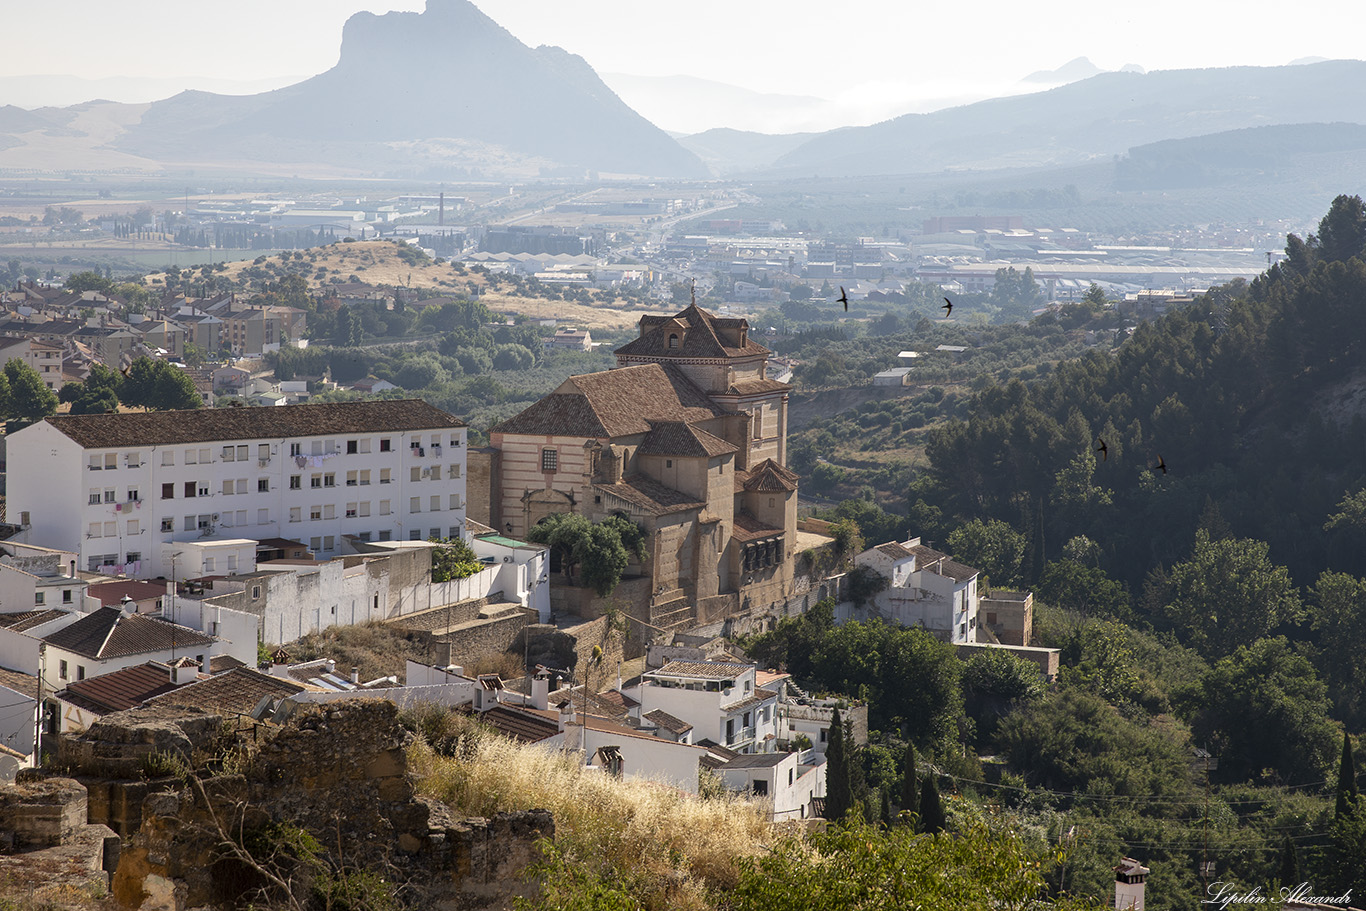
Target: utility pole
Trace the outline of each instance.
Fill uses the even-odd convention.
[[[45,669],[46,643],[40,640],[38,646],[38,668],[37,699],[35,710],[34,767],[41,768],[42,764],[41,737],[42,733],[43,701],[43,686]]]

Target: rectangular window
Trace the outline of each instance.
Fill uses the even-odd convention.
[[[541,456],[541,468],[542,472],[548,473],[557,471],[558,463],[558,452],[554,449],[543,449]]]
[[[235,521],[238,526],[246,526],[247,522],[247,510],[237,510],[235,516]]]
[[[174,496],[174,483],[163,483],[161,497],[163,499],[172,499]]]
[[[65,660],[59,660],[59,678],[64,680],[68,679],[69,672],[68,669],[68,662]]]
[[[125,453],[125,460],[127,467],[134,468],[142,466],[141,452],[133,451],[131,452]]]
[[[379,503],[379,515],[386,516],[391,514],[391,500],[381,500]]]
[[[387,452],[391,451],[391,439],[387,438],[380,439],[379,452]]]
[[[358,471],[352,470],[347,472],[346,479],[346,486],[351,487],[358,486]]]
[[[258,460],[263,461],[268,461],[271,455],[270,444],[258,444]]]
[[[429,511],[441,511],[441,499],[440,495],[432,495],[429,499]]]
[[[322,517],[322,509],[321,505],[315,505],[310,507],[310,521],[321,521]]]
[[[37,591],[35,594],[35,599],[34,601],[35,605],[43,605],[45,602],[45,593],[41,591]]]
[[[369,486],[371,482],[371,470],[361,470],[359,474],[359,482],[360,486]]]
[[[222,483],[222,494],[227,495],[234,495],[234,482],[230,479],[225,479]]]
[[[202,464],[211,464],[211,450],[207,448],[202,448],[198,450],[199,456],[199,462]]]
[[[313,489],[321,489],[322,485],[322,476],[319,474],[310,475],[310,487]]]
[[[363,454],[367,454],[371,452],[371,440],[368,438],[364,438],[359,441],[359,452]]]
[[[410,470],[410,482],[416,482],[421,480],[423,468],[419,467],[412,467]]]
[[[299,490],[302,486],[302,479],[300,475],[294,475],[289,477],[289,489],[294,490]]]
[[[135,502],[140,500],[140,492],[138,488],[128,488],[127,493],[127,500],[130,502]]]
[[[357,503],[346,503],[345,516],[347,518],[355,518],[358,514]]]
[[[428,540],[440,539],[440,528],[430,528],[428,532]]]
[[[453,479],[457,479],[461,477],[461,465],[458,463],[453,463],[449,465],[449,477]]]
[[[391,470],[386,468],[380,470],[379,484],[387,484],[391,483]]]
[[[310,540],[310,549],[316,553],[322,549],[322,537],[312,537]]]
[[[71,590],[63,590],[62,595],[62,603],[69,604],[73,602],[73,594]]]
[[[348,440],[346,443],[346,454],[357,454],[359,451],[359,440]]]
[[[335,540],[334,536],[325,536],[323,542],[323,550],[329,552],[335,550]],[[333,609],[335,613],[335,607]]]
[[[199,482],[197,489],[199,497],[206,497],[210,496],[210,491],[207,482]]]
[[[187,498],[193,498],[196,496],[197,482],[193,481],[184,482],[183,488],[184,490],[184,496]]]
[[[215,571],[216,567],[216,558],[212,556],[206,556],[204,562],[204,569],[205,573],[211,573]]]
[[[103,490],[103,503],[112,503],[116,502],[116,491],[112,488],[108,488]]]
[[[77,665],[77,681],[84,680],[86,677],[86,671],[84,666]]]
[[[198,529],[210,529],[212,526],[212,517],[207,514],[201,514],[196,517],[196,524]]]
[[[161,466],[175,466],[175,454],[174,450],[163,450],[161,456]]]
[[[335,473],[328,473],[324,475],[324,487],[330,488],[335,487]]]
[[[117,453],[108,453],[103,456],[105,470],[113,470],[117,468]]]
[[[409,532],[409,540],[414,541],[421,541],[421,531],[416,529]]]
[[[193,531],[197,529],[196,521],[194,516],[185,516],[184,519],[183,529],[186,531]]]
[[[164,517],[161,519],[160,528],[161,532],[173,532],[173,517]]]
[[[107,521],[102,524],[104,524],[104,536],[109,537],[117,537],[117,521]]]
[[[290,443],[290,457],[297,457],[302,455],[302,443]]]
[[[383,542],[392,540],[392,531],[387,529],[379,530],[377,540]]]
[[[269,516],[269,508],[259,508],[257,512],[257,525],[268,525],[270,521]]]
[[[127,525],[127,533],[130,535],[136,535],[140,533],[140,525],[139,520],[134,519],[132,520],[128,520]]]
[[[452,540],[456,540],[460,538],[460,529],[455,526],[451,526],[448,531],[448,537]]]
[[[319,440],[314,440],[310,442],[311,450],[311,455],[323,455],[323,441]]]
[[[101,501],[101,492],[97,489],[91,489],[88,493],[88,505],[98,505]]]
[[[371,513],[371,505],[369,501],[366,501],[359,503],[359,517],[369,517]]]
[[[102,470],[102,460],[99,455],[94,455],[90,455],[88,464],[89,470]]]
[[[323,518],[327,520],[335,519],[335,504],[329,504],[324,504],[323,511]]]
[[[198,450],[194,449],[187,449],[185,452],[185,465],[198,464]]]
[[[247,479],[243,478],[241,479],[237,479],[235,483],[235,490],[238,495],[245,495],[247,492],[247,487],[248,483]]]
[[[412,497],[410,500],[410,513],[421,513],[420,497]]]
[[[301,521],[301,507],[291,507],[289,513],[289,523],[297,523]]]
[[[236,459],[239,461],[246,461],[249,457],[249,444],[240,444],[236,446]]]
[[[235,461],[235,447],[231,445],[222,446],[222,452],[221,457],[223,461]]]
[[[449,508],[453,510],[462,508],[461,497],[457,494],[451,494],[449,497]]]
[[[141,555],[140,551],[129,551],[126,556],[126,563],[136,563],[141,561]]]
[[[88,536],[93,538],[102,536],[102,522],[94,522],[89,524],[88,532]]]
[[[270,482],[268,478],[259,478],[257,489],[259,493],[268,493],[270,490]]]
[[[238,557],[235,555],[227,555],[227,570],[231,573],[236,572],[238,568]]]

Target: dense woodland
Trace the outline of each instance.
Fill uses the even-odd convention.
[[[795,460],[813,483],[826,482],[836,496],[863,490],[824,514],[857,526],[871,543],[916,533],[984,572],[990,585],[1035,591],[1037,641],[1063,650],[1061,678],[1049,688],[1011,658],[959,660],[925,634],[876,622],[834,625],[829,610],[816,610],[746,644],[757,659],[785,665],[814,689],[868,699],[872,742],[855,753],[854,788],[869,819],[902,794],[908,746],[921,756],[921,774],[976,805],[996,807],[1067,851],[1048,874],[1052,888],[1103,897],[1116,859],[1126,853],[1150,865],[1149,907],[1185,908],[1202,889],[1198,863],[1212,860],[1215,878],[1268,887],[1309,880],[1321,895],[1366,887],[1366,811],[1357,796],[1352,750],[1366,727],[1366,425],[1359,400],[1366,327],[1366,205],[1343,195],[1308,238],[1288,237],[1285,259],[1253,282],[1215,289],[1191,306],[1135,328],[1119,343],[1070,356],[1065,341],[1045,346],[1031,370],[993,363],[974,378],[946,377],[944,387],[815,422],[792,442]],[[915,467],[845,458],[837,479],[818,454],[851,420],[920,457]],[[1013,331],[1031,339],[1066,333],[1051,314]],[[904,509],[884,509],[886,484],[901,484]],[[923,326],[889,341],[905,347],[935,331]],[[1194,749],[1207,749],[1219,764],[1206,773]],[[925,424],[907,426],[918,408]]]

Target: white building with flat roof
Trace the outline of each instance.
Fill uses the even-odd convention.
[[[343,535],[362,541],[411,540],[463,536],[466,505],[466,423],[417,399],[332,404],[50,417],[12,434],[7,441],[9,519],[29,527],[29,542],[77,552],[79,569],[144,578],[251,572],[250,552],[241,541],[278,537],[299,540],[323,560],[342,554]]]

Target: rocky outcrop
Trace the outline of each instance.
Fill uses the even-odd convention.
[[[264,742],[240,773],[200,777],[145,798],[141,828],[124,848],[112,889],[122,908],[163,907],[173,909],[228,906],[277,877],[303,890],[311,879],[346,870],[366,870],[391,884],[410,907],[461,909],[510,907],[513,896],[528,891],[519,873],[538,856],[537,841],[554,835],[554,822],[547,810],[504,814],[491,820],[454,818],[445,807],[415,795],[406,766],[407,737],[390,702],[344,701],[306,710]],[[272,852],[302,830],[312,837],[319,851],[315,865],[298,861],[298,851]],[[246,859],[231,843],[252,845],[256,861]]]
[[[26,896],[38,907],[47,900],[61,897],[68,906],[72,896],[96,899],[104,895],[112,872],[119,860],[120,839],[107,826],[87,824],[87,790],[77,781],[66,778],[40,778],[25,772],[16,784],[0,786],[0,897]]]

